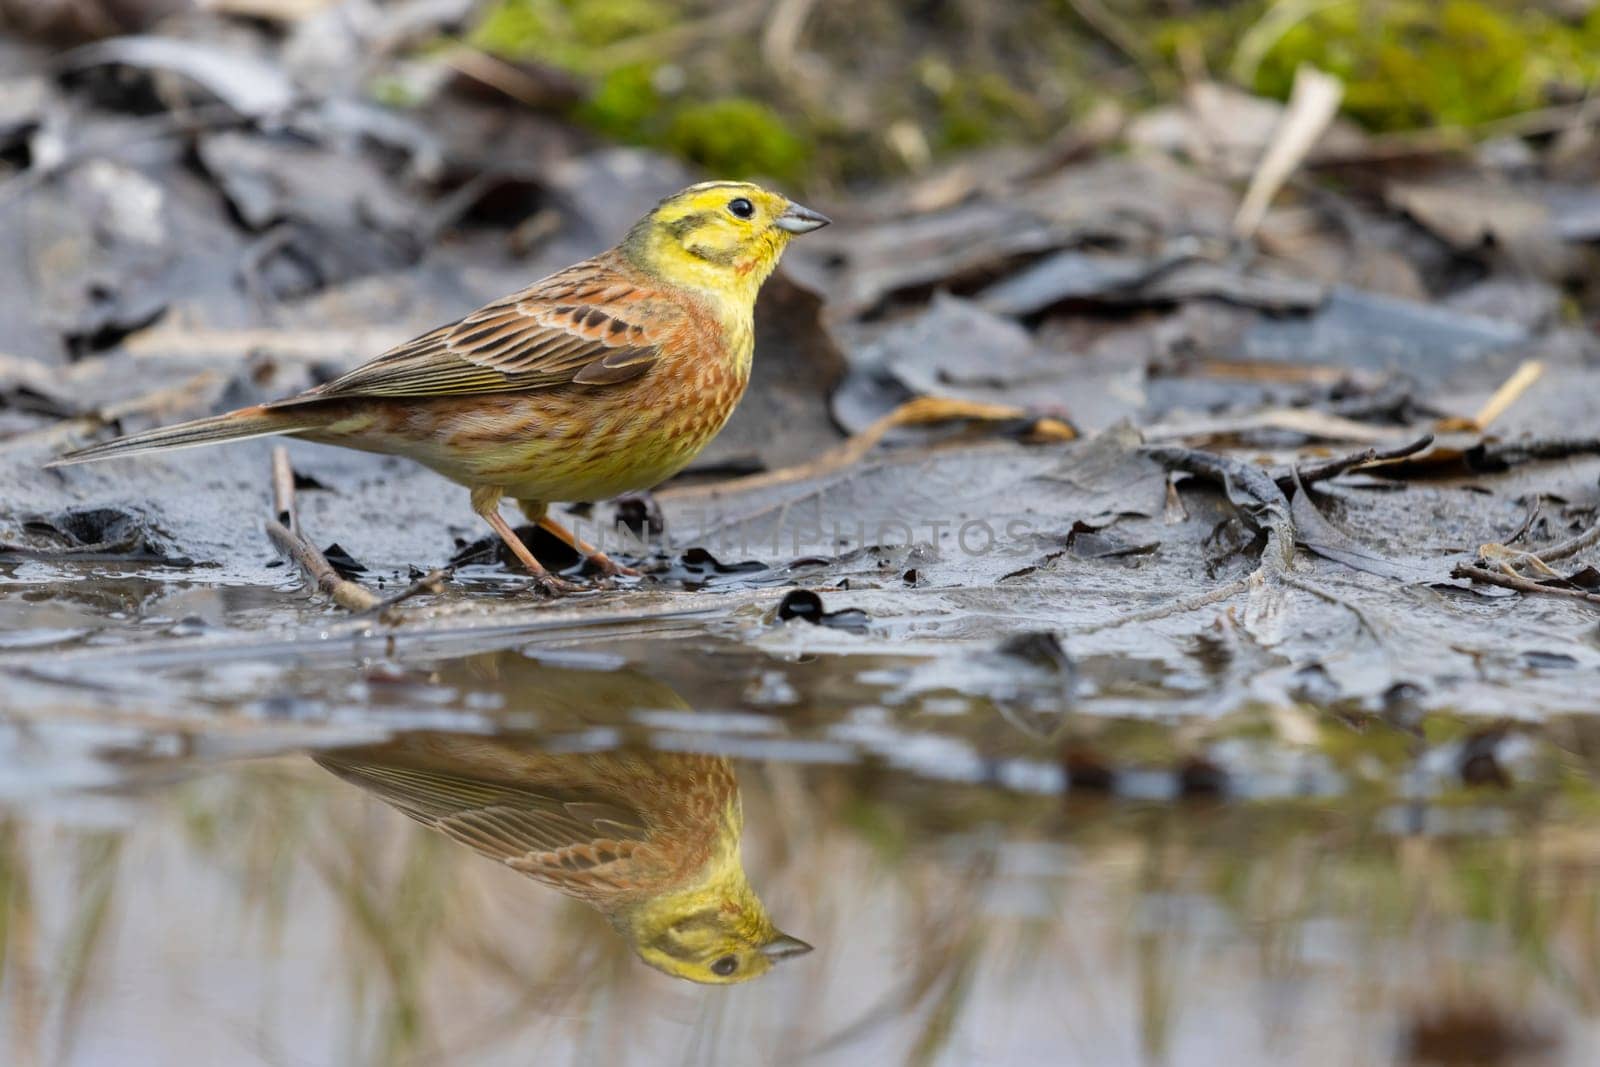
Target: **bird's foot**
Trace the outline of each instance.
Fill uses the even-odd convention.
[[[588,561],[598,572],[603,579],[610,579],[618,577],[636,578],[642,576],[642,571],[633,567],[619,563],[602,553],[596,553],[588,556]]]
[[[532,575],[529,588],[538,590],[541,594],[551,598],[558,598],[570,595],[591,592],[591,588],[548,573]]]

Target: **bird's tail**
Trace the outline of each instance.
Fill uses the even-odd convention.
[[[214,416],[154,429],[95,444],[65,453],[44,465],[54,467],[136,455],[150,452],[180,449],[227,441],[294,433],[320,425],[324,420],[308,409],[292,407],[278,408],[258,405]]]

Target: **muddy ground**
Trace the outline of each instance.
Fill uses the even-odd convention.
[[[959,664],[1021,634],[1054,634],[1067,661],[1117,655],[1170,680],[1151,708],[1210,715],[1252,701],[1379,712],[1391,703],[1522,718],[1588,711],[1583,676],[1595,669],[1595,573],[1582,551],[1545,563],[1527,556],[1592,529],[1600,496],[1594,427],[1600,399],[1587,279],[1600,203],[1547,133],[1464,149],[1376,140],[1334,123],[1298,158],[1298,172],[1247,234],[1236,214],[1248,163],[1305,116],[1210,85],[1184,102],[1052,155],[970,159],[914,184],[823,198],[838,224],[798,245],[762,300],[756,378],[733,423],[691,470],[655,495],[665,528],[629,542],[606,507],[570,517],[652,571],[642,582],[555,604],[531,596],[504,561],[478,553],[442,588],[377,617],[355,618],[311,594],[259,530],[270,505],[268,443],[45,472],[42,462],[72,443],[295,391],[610,242],[658,196],[690,178],[680,165],[638,151],[598,146],[548,119],[450,86],[410,113],[316,90],[270,41],[243,32],[224,46],[169,37],[113,40],[56,56],[11,42],[4,98],[5,351],[0,481],[10,658],[65,702],[93,663],[200,662],[332,639],[391,647],[519,625],[563,641],[670,616],[677,626],[792,652],[916,653]],[[290,443],[302,528],[378,595],[391,595],[481,539],[460,491],[405,462]],[[849,626],[781,620],[777,607],[792,588],[815,591]],[[1364,449],[1407,454],[1331,474],[1317,466]],[[1114,683],[1078,677],[1072,706],[1116,700]],[[181,684],[163,691],[169,712],[191,695]]]
[[[525,736],[544,751],[703,751],[743,761],[754,855],[821,947],[813,1055],[847,1059],[867,1043],[925,1063],[971,1023],[958,1002],[995,995],[974,960],[1026,976],[950,915],[1032,878],[1114,932],[1063,989],[1096,989],[1097,960],[1140,987],[1097,1020],[1072,1016],[1088,1062],[1187,1062],[1248,1043],[1169,991],[1200,967],[1182,948],[1223,907],[1249,930],[1331,915],[1360,935],[1326,942],[1353,987],[1387,993],[1375,1032],[1318,1016],[1280,1032],[1264,1012],[1260,1061],[1469,1062],[1411,1054],[1465,1039],[1581,1060],[1595,1001],[1593,910],[1594,684],[1600,665],[1600,353],[1592,278],[1600,212],[1588,111],[1560,109],[1493,137],[1370,136],[1329,118],[1315,78],[1288,108],[1205,82],[1156,113],[1086,124],[1035,150],[978,153],[903,183],[805,192],[836,224],[795,244],[760,301],[755,379],[732,424],[689,471],[648,498],[567,511],[563,517],[647,574],[562,600],[542,599],[485,536],[460,489],[404,461],[288,442],[299,532],[382,607],[354,612],[320,590],[267,536],[275,502],[271,441],[49,471],[41,464],[73,444],[296,392],[612,242],[658,197],[699,176],[669,158],[610,145],[455,78],[407,111],[379,107],[327,76],[326,57],[257,24],[198,21],[162,37],[117,38],[65,53],[0,39],[0,795],[84,833],[69,863],[35,826],[1,834],[10,929],[32,930],[44,886],[70,872],[72,919],[48,922],[76,960],[4,1020],[13,1045],[37,1059],[71,1046],[107,883],[155,894],[146,874],[106,873],[124,838],[166,855],[179,839],[240,858],[243,884],[280,886],[248,858],[269,838],[299,878],[326,878],[342,910],[294,912],[310,944],[337,921],[372,930],[374,970],[350,978],[357,1061],[400,1062],[453,1043],[427,1026],[420,984],[423,935],[359,896],[370,829],[307,763],[242,761],[434,731]],[[1282,991],[1275,934],[1227,939],[1235,1021]],[[624,1017],[638,981],[573,947],[586,964],[588,1019]],[[539,696],[554,672],[587,672],[596,694],[650,683],[572,714]],[[1366,903],[1439,918],[1404,930],[1407,970],[1372,954],[1393,935]],[[345,836],[286,859],[288,824],[313,807]],[[781,1059],[795,1033],[750,995],[760,1060]],[[199,776],[183,807],[100,807]],[[865,906],[887,884],[900,896],[875,906],[927,920],[883,937]],[[1506,982],[1451,1000],[1433,979],[1485,970]],[[1037,1060],[1057,1039],[1024,1027],[995,1056]],[[84,1043],[147,1034],[90,1011]],[[487,951],[484,975],[550,989]],[[587,582],[576,560],[541,541],[545,561]],[[1311,870],[1352,891],[1327,909]],[[381,1020],[361,1008],[373,987],[393,993]],[[715,1015],[684,1047],[734,1033]],[[436,846],[395,841],[444,871]],[[592,929],[563,912],[550,937]],[[482,948],[498,935],[439,924]],[[126,944],[164,940],[130,919]],[[6,965],[28,975],[31,941]]]

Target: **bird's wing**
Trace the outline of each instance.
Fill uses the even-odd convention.
[[[603,385],[625,381],[643,374],[660,355],[662,343],[682,324],[684,313],[599,258],[570,268],[481,309],[454,324],[436,329],[393,349],[336,379],[289,402],[339,397],[441,397],[538,389],[560,384]]]
[[[317,762],[333,773],[374,794],[407,815],[502,863],[535,876],[557,877],[600,873],[607,867],[625,864],[648,838],[647,822],[639,812],[615,803],[590,798],[566,797],[509,783],[484,780],[434,770],[317,756]]]

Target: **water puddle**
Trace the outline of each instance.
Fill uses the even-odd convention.
[[[1221,714],[1195,714],[1205,667],[1101,654],[1068,663],[1038,639],[974,654],[961,666],[916,655],[826,655],[693,636],[558,643],[482,632],[400,655],[372,642],[290,643],[241,655],[128,660],[122,649],[43,660],[7,683],[27,712],[0,727],[0,779],[8,784],[0,836],[1,1031],[17,1062],[526,1063],[530,1054],[572,1062],[924,1062],[1203,1063],[1224,1047],[1239,1063],[1579,1063],[1598,1034],[1600,935],[1596,935],[1595,736],[1588,722],[1556,720],[1535,728],[1407,708],[1403,695],[1335,717],[1244,700]],[[97,588],[179,620],[163,593],[132,580]],[[83,628],[69,602],[42,627]]]

